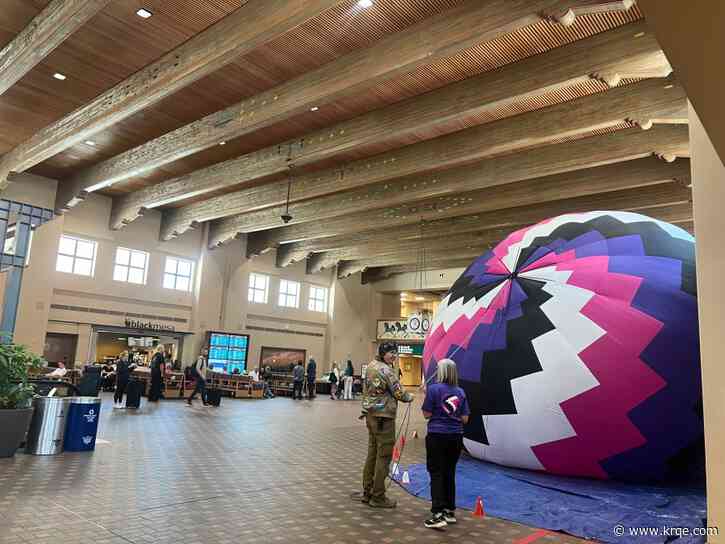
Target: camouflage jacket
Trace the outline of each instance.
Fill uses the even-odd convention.
[[[363,385],[362,410],[363,414],[385,418],[396,418],[397,402],[410,402],[414,399],[411,394],[404,391],[394,370],[384,362],[374,360],[367,367]]]

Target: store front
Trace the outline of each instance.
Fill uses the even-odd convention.
[[[401,372],[401,383],[406,386],[419,386],[424,382],[423,374],[422,357],[424,344],[419,342],[417,343],[398,343],[398,362]]]
[[[178,366],[181,367],[185,337],[191,333],[175,331],[171,328],[153,327],[144,328],[136,327],[121,327],[102,325],[93,326],[92,343],[90,351],[94,362],[102,363],[115,360],[121,352],[127,351],[133,355],[136,362],[143,365],[149,365],[154,350],[161,345],[172,362],[179,361]],[[139,324],[134,321],[128,324]]]
[[[398,347],[398,362],[401,383],[405,386],[415,387],[423,384],[423,373],[422,358],[424,343],[430,320],[427,316],[416,314],[407,318],[378,320],[377,327],[377,344],[387,341],[396,342]]]

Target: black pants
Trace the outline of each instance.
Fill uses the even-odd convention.
[[[158,401],[161,396],[162,377],[160,372],[151,372],[151,382],[150,389],[148,395],[148,400],[153,402]]]
[[[458,434],[429,433],[426,437],[427,469],[430,475],[432,503],[431,512],[438,513],[446,510],[455,511],[455,478],[456,466],[459,459],[463,444],[463,436]]]
[[[122,402],[128,383],[128,379],[124,380],[118,379],[116,385],[114,396],[114,402],[118,403]]]
[[[316,386],[316,382],[314,381],[308,381],[307,384],[307,389],[308,397],[309,399],[313,399],[316,395],[316,391],[315,390]]]
[[[303,383],[305,382],[299,381],[295,381],[293,384],[293,399],[302,399],[302,395]]]
[[[197,393],[199,393],[201,397],[203,403],[206,404],[206,395],[205,391],[206,387],[206,383],[204,379],[199,376],[196,380],[195,388],[188,400],[189,404],[193,400]]]

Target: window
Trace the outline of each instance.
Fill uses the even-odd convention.
[[[187,292],[191,291],[193,268],[193,262],[188,260],[170,257],[167,257],[166,260],[163,281],[163,287],[169,289],[174,289]]]
[[[298,282],[287,280],[280,280],[279,301],[279,306],[296,308],[299,307],[299,299],[300,285]]]
[[[97,246],[96,242],[65,235],[61,236],[56,265],[56,271],[86,276],[93,276],[94,272]]]
[[[256,273],[251,273],[249,279],[248,300],[249,302],[266,304],[268,301],[269,277],[265,275]]]
[[[113,277],[115,281],[127,282],[138,284],[145,284],[147,277],[148,253],[141,251],[118,247],[116,252],[116,256]]]
[[[324,287],[310,286],[309,301],[308,308],[310,311],[323,312],[327,312],[327,305],[328,289]]]

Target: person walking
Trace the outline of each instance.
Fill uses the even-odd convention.
[[[456,490],[455,481],[456,467],[462,450],[464,426],[468,421],[470,410],[464,390],[458,386],[458,374],[455,362],[449,359],[442,359],[438,364],[436,373],[437,383],[428,386],[422,409],[424,418],[428,420],[426,442],[426,463],[429,474],[432,500],[431,515],[424,523],[425,527],[439,529],[456,522],[455,512],[456,506]]]
[[[352,387],[353,389],[353,379],[354,371],[352,361],[348,359],[346,368],[344,374],[344,400],[353,400]]]
[[[315,386],[316,388],[316,362],[312,357],[309,361],[307,368],[307,387],[308,399],[311,400],[316,396]]]
[[[338,385],[340,379],[340,375],[338,367],[336,362],[333,362],[333,366],[329,375],[330,391],[330,397],[332,400],[336,400],[336,396]]]
[[[398,402],[411,403],[414,399],[413,395],[403,390],[393,368],[397,355],[397,347],[394,343],[386,342],[379,346],[378,357],[367,365],[365,372],[361,419],[365,419],[368,432],[368,451],[363,473],[362,492],[352,493],[351,498],[367,504],[375,508],[396,508],[396,501],[387,497],[385,482],[389,472],[395,440],[395,425]]]
[[[272,391],[272,385],[273,375],[272,370],[270,366],[266,366],[262,374],[262,378],[264,382],[264,398],[274,398],[275,396]]]
[[[208,349],[203,349],[196,362],[191,366],[190,375],[195,381],[195,388],[187,401],[188,406],[192,406],[192,402],[197,393],[199,393],[203,404],[205,407],[207,405],[206,398],[206,386],[205,373],[208,366],[207,358],[208,354]]]
[[[302,361],[298,361],[296,366],[293,369],[293,400],[302,400],[302,390],[304,381],[305,373],[304,367]]]
[[[130,361],[128,351],[124,351],[119,354],[119,358],[116,362],[116,386],[114,396],[114,408],[123,408],[123,398],[130,379],[132,369],[132,365]]]
[[[160,345],[156,347],[150,363],[151,377],[151,381],[148,396],[148,400],[151,402],[158,402],[162,393],[162,382],[163,376],[162,372],[165,364],[164,350],[162,346]]]

